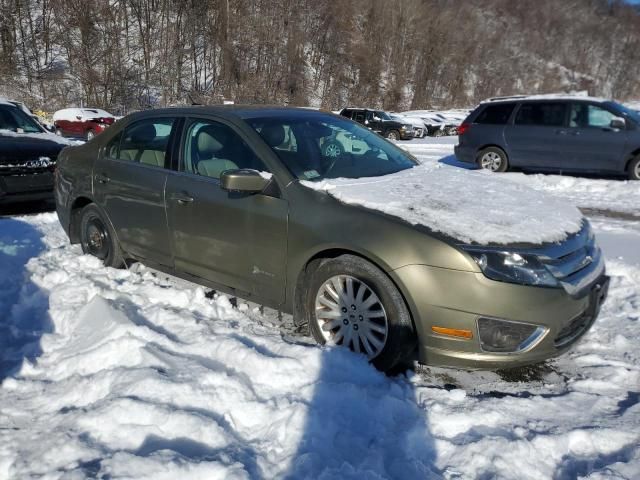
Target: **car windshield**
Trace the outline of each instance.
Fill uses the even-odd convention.
[[[377,116],[383,120],[391,120],[391,118],[386,112],[382,111],[376,111],[375,114]]]
[[[346,119],[324,114],[303,114],[297,113],[265,118],[251,118],[246,120],[260,135],[297,179],[318,181],[328,178],[350,178],[375,177],[393,173],[413,167],[417,164],[416,160],[407,153],[368,129]]]
[[[618,103],[614,102],[606,102],[605,105],[615,110],[620,112],[623,116],[630,118],[637,123],[640,124],[640,113],[634,110],[628,108]]]
[[[7,130],[19,133],[42,133],[43,131],[41,127],[31,118],[17,107],[9,106],[0,106],[0,129]]]

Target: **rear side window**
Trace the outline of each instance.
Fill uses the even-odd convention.
[[[517,125],[552,126],[558,127],[564,125],[567,105],[563,103],[526,103],[521,106],[516,116],[515,121],[516,126]]]
[[[115,153],[112,144],[107,147],[109,156],[122,160],[135,162],[157,167],[164,168],[165,164],[165,159],[172,129],[175,122],[175,118],[154,118],[139,121],[126,127],[122,134],[117,156],[112,156]]]
[[[499,103],[501,104],[490,105],[485,108],[478,116],[475,121],[475,123],[482,124],[506,124],[508,121],[514,108],[515,104],[509,104]]]

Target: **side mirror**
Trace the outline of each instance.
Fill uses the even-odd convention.
[[[610,123],[610,128],[620,130],[624,130],[626,127],[626,123],[624,119],[622,118],[613,118]]]
[[[82,116],[76,116],[75,118],[78,120],[82,120]]]
[[[232,169],[222,172],[220,179],[222,189],[233,192],[256,193],[263,191],[270,181],[270,177],[265,176],[256,170],[246,169]]]

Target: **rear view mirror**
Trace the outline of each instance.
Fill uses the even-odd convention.
[[[263,191],[270,181],[271,180],[256,170],[246,169],[233,169],[222,172],[220,179],[222,189],[227,191],[251,193],[257,193]]]
[[[626,123],[624,119],[622,118],[616,117],[618,118],[613,118],[610,123],[610,128],[620,130],[622,130],[626,128]]]

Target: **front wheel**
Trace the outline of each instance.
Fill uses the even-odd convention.
[[[630,180],[640,180],[640,155],[638,155],[629,163],[628,170],[628,176]]]
[[[398,140],[400,139],[400,135],[399,131],[395,130],[391,130],[387,132],[386,137],[387,139],[392,140]]]
[[[351,255],[342,255],[336,258],[324,260],[312,274],[305,295],[306,309],[311,333],[318,343],[342,346],[367,357],[372,364],[381,371],[389,372],[415,350],[416,338],[408,309],[401,294],[386,274],[369,262],[359,257]]]
[[[81,211],[80,218],[80,237],[83,253],[92,255],[102,260],[105,266],[120,268],[125,264],[113,230],[100,211],[94,204],[89,204]]]
[[[479,152],[478,157],[478,163],[481,168],[494,172],[505,172],[508,168],[508,161],[505,152],[496,147],[489,147]]]

